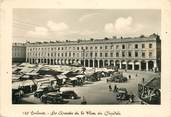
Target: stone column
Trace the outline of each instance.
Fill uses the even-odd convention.
[[[115,60],[113,60],[113,64],[115,68],[116,63],[115,65]]]
[[[97,64],[98,68],[100,67],[99,64],[99,60],[97,60]]]
[[[90,60],[88,60],[88,67],[90,67]]]
[[[119,68],[121,69],[122,68],[122,64],[120,60],[120,64]]]
[[[104,59],[103,61],[102,59],[103,63],[102,67],[106,66],[105,65],[104,61],[105,63]]]
[[[148,61],[146,61],[146,71],[148,71]]]
[[[126,71],[128,68],[128,62],[126,62],[125,67],[126,65]]]
[[[134,70],[134,63],[135,65],[134,61],[132,65],[132,70]]]
[[[139,65],[139,69],[141,72],[141,61]]]

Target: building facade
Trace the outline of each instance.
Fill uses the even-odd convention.
[[[15,62],[25,62],[26,60],[26,48],[25,43],[13,43],[12,46],[12,60],[13,64]]]
[[[160,38],[158,35],[154,34],[147,37],[142,36],[138,37],[130,38],[114,38],[116,37],[110,38],[99,39],[81,40],[76,41],[56,42],[45,42],[27,43],[26,46],[26,61],[33,64],[38,63],[49,64],[53,65],[60,64],[70,65],[76,63],[78,63],[86,67],[96,67],[100,68],[105,67],[116,67],[120,69],[137,70],[149,70],[160,69],[161,53],[161,43]]]

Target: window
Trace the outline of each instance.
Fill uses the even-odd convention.
[[[95,53],[95,57],[97,57],[97,53]]]
[[[75,57],[75,53],[73,53],[73,57]]]
[[[60,47],[58,47],[58,50],[60,50]]]
[[[145,55],[145,52],[142,52],[142,56],[144,59]]]
[[[122,49],[125,49],[125,45],[122,45]]]
[[[85,48],[88,49],[88,47]]]
[[[93,48],[94,47],[90,47],[91,51]]]
[[[71,57],[71,52],[69,52],[69,57]]]
[[[95,49],[97,49],[97,46],[95,46]]]
[[[113,53],[110,53],[110,56],[113,57]]]
[[[67,53],[65,53],[65,57],[67,57]]]
[[[142,44],[142,48],[145,48],[145,44]]]
[[[63,53],[61,53],[62,58],[63,57]]]
[[[102,46],[100,46],[100,49],[102,49]]]
[[[63,47],[60,49],[63,50]]]
[[[135,49],[138,49],[138,44],[135,44]]]
[[[75,50],[75,47],[73,47],[73,50]]]
[[[105,53],[105,57],[108,57],[108,53]]]
[[[93,55],[92,51],[90,54],[90,57],[94,56]]]
[[[128,56],[131,57],[132,56],[131,52],[128,52]]]
[[[122,57],[125,57],[125,52],[122,52]]]
[[[82,50],[85,48],[81,47]]]
[[[135,52],[135,57],[138,57],[138,52]]]
[[[79,50],[79,47],[77,47],[77,50]]]
[[[149,52],[149,56],[151,59],[152,55],[152,52]]]
[[[102,57],[102,53],[100,53],[100,57]]]
[[[116,55],[116,57],[119,57],[119,52],[117,52]]]
[[[152,44],[149,44],[149,48],[152,48]]]
[[[107,46],[105,46],[105,49],[107,49]]]
[[[119,45],[116,45],[116,49],[119,49]]]

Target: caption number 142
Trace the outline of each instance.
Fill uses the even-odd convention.
[[[22,112],[24,116],[25,115],[29,115],[29,112]]]

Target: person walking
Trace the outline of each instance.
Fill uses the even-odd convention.
[[[117,88],[118,89],[116,84],[114,87],[114,92],[117,92]]]
[[[109,87],[109,91],[112,91],[112,88],[110,84]]]
[[[128,79],[131,79],[131,75],[127,76],[130,78]]]
[[[83,97],[83,102],[82,100],[81,104],[87,104],[87,102],[84,96]]]

